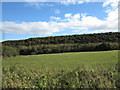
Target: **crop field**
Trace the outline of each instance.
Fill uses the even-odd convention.
[[[118,62],[118,50],[115,50],[111,51],[106,51],[86,52],[73,52],[69,53],[49,54],[34,55],[22,56],[18,56],[14,57],[4,58],[2,62],[3,68],[3,77],[2,81],[3,85],[3,88],[50,88],[65,88],[63,87],[72,88],[84,88],[95,87],[99,88],[108,87],[115,88],[120,86],[118,82],[118,75],[117,70],[118,70],[117,66]]]

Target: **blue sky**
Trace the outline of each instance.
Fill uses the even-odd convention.
[[[56,36],[61,35],[65,35],[82,34],[91,33],[110,32],[115,32],[118,30],[117,25],[117,10],[115,3],[111,4],[113,3],[105,4],[108,2],[92,2],[72,3],[68,4],[57,2],[34,2],[36,3],[30,2],[3,2],[2,5],[2,20],[3,28],[2,26],[3,32],[3,40],[16,40],[29,38],[34,37]],[[110,23],[112,22],[115,22],[115,24]]]
[[[102,7],[103,2],[98,2],[84,3],[80,5],[81,4],[76,4],[66,5],[58,3],[49,3],[51,2],[45,3],[41,3],[44,4],[51,4],[54,6],[42,6],[42,5],[37,8],[35,7],[31,7],[29,6],[25,3],[20,2],[16,3],[11,2],[9,3],[5,3],[1,4],[3,5],[3,21],[8,21],[23,22],[23,21],[26,22],[35,22],[44,21],[48,21],[50,20],[50,16],[52,16],[64,18],[64,16],[66,13],[70,13],[74,14],[79,13],[87,13],[92,16],[95,16],[101,19],[103,19],[107,14],[105,13],[105,9],[106,8]],[[60,11],[58,14],[55,14],[56,9]]]

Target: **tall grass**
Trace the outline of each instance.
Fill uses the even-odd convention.
[[[3,65],[2,68],[2,87],[5,88],[116,88],[120,87],[120,68],[118,68],[118,58],[118,50],[113,51],[87,52],[71,53],[53,54],[49,54],[26,56],[19,56],[7,58],[4,58],[2,64]]]
[[[58,70],[57,72],[53,67],[52,72],[49,72],[49,70],[46,70],[41,67],[42,68],[36,69],[31,67],[31,69],[29,69],[29,71],[25,68],[28,68],[23,66],[24,65],[17,64],[19,65],[14,65],[14,66],[9,68],[5,67],[3,67],[3,80],[2,85],[3,83],[3,88],[120,88],[120,72],[117,71],[120,70],[120,69],[117,64],[113,66],[110,67],[112,68],[105,68],[101,66],[96,66],[96,68],[95,68],[79,67],[73,70],[63,71],[65,70]]]

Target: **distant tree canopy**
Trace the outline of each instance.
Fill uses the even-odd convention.
[[[39,54],[56,53],[70,52],[85,51],[89,51],[112,50],[118,50],[119,48],[119,47],[118,43],[120,38],[119,34],[120,34],[119,32],[110,32],[108,33],[89,34],[77,35],[61,36],[48,37],[36,38],[32,38],[24,40],[21,40],[7,41],[2,42],[3,49],[2,50],[3,56],[8,56],[25,55],[34,55]]]

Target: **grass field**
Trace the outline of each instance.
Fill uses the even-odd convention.
[[[88,66],[93,67],[99,64],[99,65],[106,66],[112,64],[114,65],[115,64],[118,62],[118,51],[116,50],[114,51],[107,51],[91,52],[78,52],[68,53],[52,54],[35,55],[21,56],[12,57],[3,59],[3,66],[8,67],[9,67],[20,64],[26,66],[28,68],[38,68],[43,67],[44,69],[44,67],[49,69],[53,68],[58,69],[67,69],[65,68],[73,69],[79,66]]]
[[[7,58],[4,58],[2,63],[3,65],[3,86],[4,88],[9,87],[13,87],[11,88],[17,87],[21,87],[26,88],[30,87],[34,88],[35,87],[39,88],[44,87],[53,87],[51,88],[58,87],[70,87],[74,88],[76,87],[81,88],[81,87],[85,88],[92,87],[110,87],[115,88],[113,87],[118,87],[118,84],[116,84],[118,76],[117,75],[117,71],[114,66],[118,63],[118,50],[112,50],[114,51],[110,51],[82,52],[60,53],[61,54],[47,54],[37,55],[19,56]],[[78,69],[76,68],[81,67]]]

